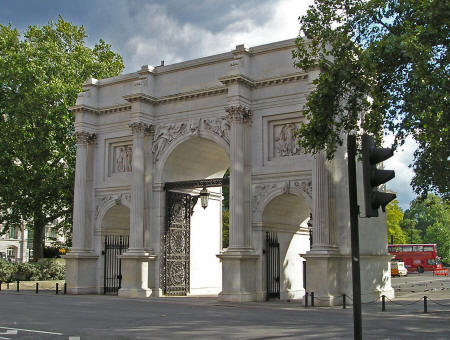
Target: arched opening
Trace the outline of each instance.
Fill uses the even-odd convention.
[[[299,196],[291,194],[283,194],[274,198],[265,206],[262,217],[263,225],[263,229],[266,233],[266,239],[269,237],[272,241],[266,243],[266,264],[264,273],[267,291],[270,297],[273,289],[279,289],[278,295],[272,293],[272,296],[278,296],[282,299],[300,299],[304,294],[304,276],[303,264],[304,260],[300,256],[301,253],[305,253],[309,248],[309,232],[307,223],[310,217],[310,209],[305,199]],[[270,258],[274,253],[270,248],[275,238],[279,248],[279,259]]]
[[[224,148],[215,142],[205,138],[197,137],[191,137],[174,148],[163,165],[161,180],[164,184],[185,181],[189,181],[193,184],[189,187],[177,187],[176,184],[166,191],[166,198],[173,200],[184,200],[185,209],[174,209],[179,203],[167,200],[166,217],[161,226],[161,235],[164,246],[161,250],[161,277],[165,278],[161,282],[163,292],[167,295],[216,295],[221,291],[222,271],[220,260],[216,256],[222,250],[222,187],[214,183],[207,186],[209,195],[207,208],[203,208],[198,197],[204,180],[221,179],[229,167],[229,158]],[[178,249],[183,252],[184,262],[173,263],[172,249]],[[173,215],[175,210],[182,213],[187,209],[190,213],[184,213],[182,223],[178,223],[176,228],[172,230],[172,222],[180,219]],[[170,286],[174,281],[172,276],[177,276],[176,284],[180,286],[180,280],[184,282],[185,289],[172,290]],[[171,272],[171,268],[176,268],[176,274]],[[192,183],[198,181],[198,184]]]
[[[104,294],[117,294],[121,286],[122,275],[121,268],[121,259],[118,257],[123,254],[128,248],[129,244],[130,218],[130,209],[126,206],[119,204],[111,207],[107,210],[101,222],[102,246],[102,253],[104,257],[103,285],[104,289],[103,290]]]
[[[130,227],[130,210],[127,206],[123,205],[115,205],[109,208],[103,217],[101,224],[102,235],[121,235],[128,236]]]

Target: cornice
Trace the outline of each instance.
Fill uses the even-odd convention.
[[[258,80],[254,80],[241,74],[222,77],[218,79],[223,83],[223,84],[227,86],[231,84],[241,83],[249,87],[254,88],[264,87],[277,85],[295,81],[304,80],[308,78],[308,73],[301,72],[303,73],[295,73],[284,75]]]
[[[123,105],[119,105],[113,106],[100,108],[98,109],[90,106],[84,105],[80,105],[69,107],[69,112],[74,113],[79,113],[81,112],[99,114],[104,114],[116,112],[120,112],[131,111],[131,105],[125,104],[126,105],[121,104]]]
[[[308,79],[308,73],[301,72],[303,73],[294,73],[258,80],[254,80],[244,75],[239,74],[237,75],[225,76],[218,79],[223,85],[221,86],[211,87],[190,91],[178,93],[160,97],[156,97],[141,93],[130,94],[122,97],[129,103],[142,102],[156,105],[189,100],[210,96],[215,96],[225,94],[228,92],[228,86],[232,84],[239,83],[252,88],[257,88],[271,86]],[[73,113],[86,112],[84,113],[104,114],[116,112],[132,111],[132,106],[128,104],[121,104],[121,105],[99,108],[99,109],[86,105],[77,105],[69,108],[69,111]]]

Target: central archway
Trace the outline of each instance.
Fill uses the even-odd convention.
[[[186,290],[186,295],[216,295],[221,291],[222,277],[222,270],[220,261],[216,256],[222,250],[222,191],[220,186],[208,187],[209,196],[207,209],[202,208],[200,203],[197,199],[202,186],[194,188],[184,189],[170,189],[188,197],[193,207],[185,206],[191,215],[184,219],[185,223],[184,235],[180,230],[172,233],[169,241],[169,219],[165,218],[161,226],[160,233],[162,239],[160,272],[162,292],[168,295],[168,285],[173,281],[179,284],[185,274]],[[222,178],[229,166],[229,159],[226,149],[213,140],[196,136],[190,136],[173,146],[164,163],[161,173],[161,183],[202,180]],[[168,252],[171,247],[185,251],[184,255],[188,262],[173,263],[168,261]],[[168,247],[169,242],[184,242],[183,248],[178,245]],[[165,211],[172,209],[173,202],[166,206]],[[183,196],[170,194],[170,198]],[[180,259],[183,255],[176,254]],[[178,239],[173,239],[176,234]]]

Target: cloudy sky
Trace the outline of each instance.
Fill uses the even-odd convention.
[[[168,64],[228,51],[232,50],[237,44],[244,44],[248,47],[296,37],[299,31],[298,16],[305,12],[310,0],[167,0],[163,1],[147,0],[0,0],[0,24],[10,24],[23,32],[28,25],[44,25],[50,20],[57,20],[59,15],[77,25],[83,25],[88,36],[87,44],[92,46],[101,38],[112,45],[112,49],[123,56],[126,67],[125,72],[137,71],[143,65],[159,65],[161,60]],[[404,210],[414,197],[409,184],[413,173],[408,167],[412,160],[411,154],[415,144],[410,142],[395,154],[394,158],[385,163],[385,169],[396,169],[396,177],[387,188],[396,192],[401,206]]]

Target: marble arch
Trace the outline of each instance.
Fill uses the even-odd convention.
[[[304,199],[313,214],[313,243],[311,249],[305,250],[310,241],[308,235],[299,235],[297,268],[306,263],[306,286],[298,290],[295,297],[300,299],[305,289],[316,293],[325,305],[340,303],[342,294],[352,295],[349,277],[351,270],[347,178],[345,145],[338,149],[333,161],[328,161],[322,154],[308,155],[298,146],[294,131],[305,119],[302,108],[320,70],[304,72],[293,67],[291,51],[295,46],[295,39],[247,48],[239,44],[233,51],[170,65],[153,67],[145,65],[138,71],[106,79],[87,79],[72,111],[75,117],[75,134],[77,141],[73,225],[73,246],[66,259],[68,293],[76,294],[102,292],[102,246],[101,221],[109,209],[119,202],[129,208],[129,249],[121,256],[123,283],[118,295],[151,297],[162,295],[159,278],[162,271],[159,260],[163,256],[160,241],[166,215],[164,198],[165,164],[177,148],[199,138],[224,150],[230,166],[230,243],[227,249],[217,250],[216,259],[220,260],[222,282],[218,298],[227,301],[248,301],[263,300],[266,294],[260,269],[264,260],[264,210],[278,195],[291,194]],[[382,294],[392,297],[385,214],[377,218],[360,220],[363,300],[371,301]],[[303,271],[292,276],[303,283]]]

